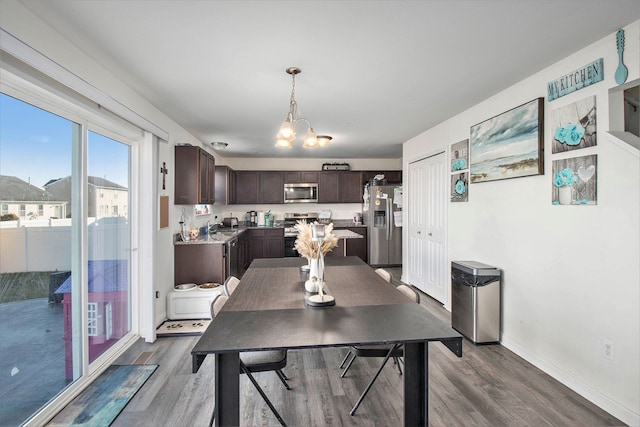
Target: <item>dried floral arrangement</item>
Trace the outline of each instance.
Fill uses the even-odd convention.
[[[301,221],[297,221],[295,228],[298,232],[298,236],[295,243],[295,248],[299,254],[308,259],[314,259],[318,257],[318,242],[312,240],[312,235],[311,224],[307,223],[305,219]],[[333,227],[333,222],[325,226],[325,235],[322,244],[322,253],[325,255],[338,245],[338,237],[332,233]],[[318,224],[317,220],[314,224]]]

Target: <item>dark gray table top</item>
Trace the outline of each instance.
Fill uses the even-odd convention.
[[[193,349],[191,355],[200,356],[208,354],[286,348],[308,348],[365,344],[402,343],[437,341],[461,342],[461,335],[422,307],[413,302],[376,274],[372,268],[356,257],[348,257],[334,262],[327,259],[325,276],[330,294],[336,297],[336,306],[318,308],[306,306],[304,284],[305,275],[300,273],[299,268],[305,261],[294,258],[254,261],[241,280],[240,284],[223,309],[213,321]]]

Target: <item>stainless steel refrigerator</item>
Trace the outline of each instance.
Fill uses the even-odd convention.
[[[401,209],[402,203],[401,184],[395,185],[369,185],[369,197],[368,210],[363,212],[363,220],[368,229],[369,255],[369,264],[376,266],[402,265],[402,246]]]

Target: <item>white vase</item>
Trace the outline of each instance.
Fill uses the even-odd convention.
[[[309,262],[309,279],[305,283],[305,291],[314,293],[318,292],[318,285],[320,280],[322,280],[322,273],[324,273],[320,271],[320,261],[316,258],[312,258],[308,260]],[[316,280],[312,279],[316,278]]]
[[[562,186],[558,188],[558,196],[559,204],[564,205],[570,205],[572,201],[572,188],[569,186]]]

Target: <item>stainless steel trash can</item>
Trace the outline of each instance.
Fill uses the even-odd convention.
[[[475,343],[490,343],[499,341],[500,325],[500,298],[501,269],[474,261],[453,261],[451,265],[452,285],[452,311],[451,315],[452,327]]]

